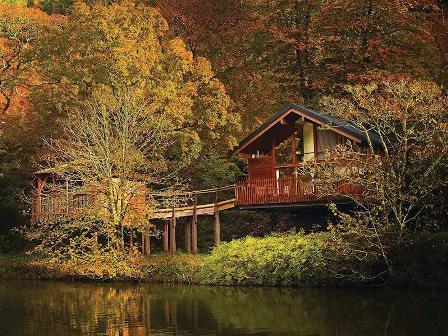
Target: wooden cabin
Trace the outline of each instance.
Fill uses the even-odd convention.
[[[304,174],[301,168],[308,162],[315,163],[325,159],[325,153],[341,144],[349,144],[357,150],[362,151],[368,147],[367,136],[352,123],[319,113],[301,106],[290,104],[281,110],[241,141],[234,151],[235,154],[248,160],[248,176],[247,180],[236,185],[236,205],[242,208],[258,208],[269,207],[309,205],[331,201],[344,201],[343,195],[337,199],[333,199],[325,195],[320,195],[314,183],[318,176],[311,174]],[[341,181],[340,190],[344,193],[353,193],[357,190],[346,181]],[[375,146],[380,144],[377,134],[370,133],[369,137]]]
[[[69,218],[92,215],[93,212],[96,216],[107,215],[101,213],[106,209],[104,195],[100,194],[95,186],[91,185],[87,185],[80,179],[73,178],[77,174],[69,174],[70,178],[63,177],[69,168],[66,164],[58,167],[45,169],[35,173],[33,183],[34,191],[32,195],[32,223],[43,221],[55,221]],[[147,218],[148,198],[148,189],[145,183],[128,181],[126,182],[137,186],[131,188],[136,190],[129,201],[130,217],[135,218]]]

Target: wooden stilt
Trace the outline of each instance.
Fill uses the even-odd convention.
[[[145,248],[144,253],[145,255],[149,255],[150,253],[150,237],[148,232],[145,232],[144,235],[144,244]]]
[[[169,250],[169,237],[168,226],[168,222],[164,222],[163,231],[163,248],[164,252],[168,252]]]
[[[191,253],[191,222],[187,220],[186,220],[184,224],[185,231],[184,233],[185,251],[187,253]]]
[[[133,252],[133,230],[134,229],[130,228],[129,233],[129,253],[132,254]]]
[[[219,244],[221,240],[220,229],[220,217],[219,212],[218,210],[215,214],[215,220],[214,235],[214,239],[215,245],[217,245]]]
[[[176,252],[176,234],[175,230],[176,226],[176,218],[173,216],[170,222],[170,230],[169,234],[170,242],[170,252],[171,254],[175,254]]]
[[[215,218],[214,237],[214,241],[215,245],[218,245],[220,242],[220,219],[218,207],[218,190],[216,190],[215,193],[215,205],[214,214]]]
[[[33,210],[32,222],[33,224],[40,218],[42,210],[42,193],[44,186],[44,181],[39,178],[37,181],[36,196],[35,202],[33,202]]]
[[[198,240],[197,233],[197,219],[198,221],[197,214],[197,194],[194,194],[194,204],[193,208],[192,225],[192,229],[191,227],[192,232],[191,234],[192,244],[191,249],[192,247],[192,253],[196,254],[198,252],[198,248],[197,241]]]

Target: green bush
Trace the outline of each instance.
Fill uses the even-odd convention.
[[[327,284],[332,280],[330,274],[327,270],[328,264],[327,250],[325,242],[325,236],[316,234],[309,235],[299,234],[287,234],[285,235],[274,235],[263,238],[256,238],[250,237],[221,244],[212,251],[211,255],[207,257],[200,273],[201,281],[208,284],[231,285],[253,285],[276,286],[314,286]]]

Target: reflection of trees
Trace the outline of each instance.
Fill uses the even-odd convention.
[[[304,290],[257,288],[223,288],[215,287],[118,284],[16,283],[0,283],[0,323],[7,332],[24,335],[87,335],[132,336],[176,334],[181,335],[192,335],[202,333],[222,335],[240,335],[250,333],[256,335],[276,334],[291,335],[376,335],[380,334],[397,335],[439,335],[448,329],[448,322],[443,318],[448,308],[447,295],[403,292],[384,293],[379,291],[353,291],[329,289],[308,289]]]

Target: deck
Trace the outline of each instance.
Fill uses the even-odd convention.
[[[294,206],[309,206],[321,203],[348,201],[348,196],[361,193],[361,189],[341,180],[333,186],[334,193],[330,195],[318,189],[318,184],[313,181],[311,177],[300,177],[289,176],[278,179],[256,179],[235,185],[236,205],[240,207],[254,207],[258,208],[283,205]]]

